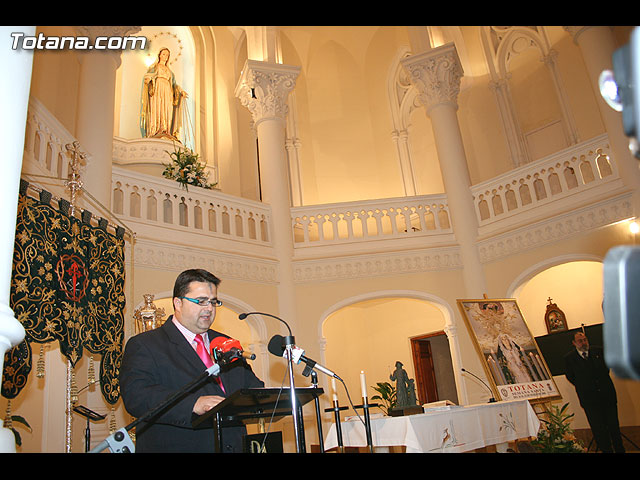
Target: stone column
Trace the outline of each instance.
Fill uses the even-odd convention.
[[[445,325],[444,330],[449,343],[456,390],[458,393],[458,404],[461,405],[469,404],[469,399],[465,383],[461,372],[462,364],[461,366],[462,354],[460,349],[458,329],[452,318],[452,322]]]
[[[0,91],[0,102],[3,112],[0,118],[0,130],[4,134],[3,173],[0,177],[0,194],[2,198],[0,214],[0,377],[2,376],[5,353],[24,339],[25,331],[22,325],[15,317],[9,302],[15,235],[19,185],[22,164],[27,113],[33,62],[33,50],[11,49],[10,34],[14,32],[21,32],[26,37],[35,36],[36,26],[3,26],[0,30],[2,36],[5,40],[0,51],[0,63],[7,73],[4,77],[3,87]],[[13,433],[2,425],[4,416],[0,417],[0,452],[15,453],[15,439]]]
[[[582,54],[600,110],[603,121],[614,153],[620,176],[634,192],[640,192],[640,161],[634,158],[629,149],[629,138],[624,135],[621,113],[614,110],[604,101],[599,88],[599,77],[603,70],[613,70],[612,55],[617,48],[615,44],[613,34],[610,26],[565,26],[564,28],[572,37],[575,43],[580,47]],[[634,195],[633,208],[633,214],[636,216],[640,214],[640,195]]]
[[[100,50],[92,49],[77,55],[80,60],[80,77],[78,89],[78,103],[76,125],[76,136],[81,145],[81,149],[88,155],[82,178],[84,189],[107,209],[111,207],[111,187],[116,73],[121,61],[121,50]],[[94,39],[99,36],[126,36],[139,31],[141,27],[119,26],[80,26],[75,28],[79,36],[86,36]]]
[[[463,72],[454,44],[447,44],[403,59],[402,64],[409,74],[410,79],[419,92],[419,99],[431,120],[449,208],[453,230],[460,249],[466,295],[472,298],[481,298],[486,292],[486,282],[477,247],[478,222],[470,189],[471,185],[462,138],[457,117],[457,99],[460,89],[460,82]]]
[[[279,264],[279,284],[278,288],[279,316],[291,325],[296,319],[294,283],[293,276],[293,233],[291,215],[290,185],[285,144],[285,121],[288,109],[287,104],[287,97],[294,87],[301,68],[279,64],[248,60],[236,89],[236,95],[244,106],[248,108],[252,115],[257,133],[263,201],[271,206],[271,229],[270,234]]]

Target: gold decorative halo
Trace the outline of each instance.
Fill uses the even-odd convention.
[[[149,38],[149,43],[148,48],[149,52],[148,56],[157,57],[158,52],[163,48],[167,48],[171,53],[168,66],[175,65],[181,56],[183,48],[182,41],[177,34],[167,31],[165,32],[159,32]],[[155,49],[154,42],[158,42],[159,46]],[[159,42],[158,41],[161,40],[166,43]]]

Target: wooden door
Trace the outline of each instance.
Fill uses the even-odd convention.
[[[438,394],[432,354],[431,353],[431,345],[428,337],[420,337],[411,339],[413,358],[416,374],[416,392],[418,399],[420,405],[427,403],[434,402],[439,400]]]

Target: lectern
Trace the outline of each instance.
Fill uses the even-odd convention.
[[[215,446],[216,452],[221,452],[223,432],[225,427],[251,424],[256,423],[261,419],[271,419],[275,421],[287,415],[292,415],[290,388],[249,388],[238,390],[215,407],[193,421],[193,426],[195,427],[205,422],[212,422],[215,435]],[[302,406],[323,394],[323,389],[315,387],[294,388],[298,406],[299,432],[305,432],[302,418]],[[298,452],[306,452],[303,434],[298,439]]]

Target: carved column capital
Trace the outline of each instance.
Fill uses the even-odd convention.
[[[444,103],[452,105],[457,109],[457,99],[460,89],[460,84],[463,72],[459,58],[454,44],[450,43],[427,51],[423,53],[407,57],[400,62],[407,71],[411,81],[419,91],[419,100],[425,107],[428,113],[431,108]]]
[[[247,60],[234,94],[240,99],[242,105],[248,108],[256,125],[264,119],[278,119],[284,121],[288,111],[287,100],[289,93],[293,90],[297,78],[300,72],[300,67],[249,60]]]

